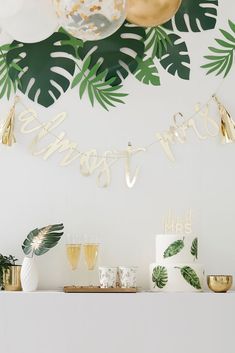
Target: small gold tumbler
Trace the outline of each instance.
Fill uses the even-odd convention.
[[[22,290],[21,283],[20,275],[21,271],[21,266],[15,265],[14,266],[10,266],[9,269],[4,269],[3,272],[3,286],[6,291],[20,291]]]

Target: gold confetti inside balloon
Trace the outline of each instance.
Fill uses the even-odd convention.
[[[71,34],[74,36],[83,40],[100,40],[109,36],[118,30],[124,22],[126,17],[126,0],[54,0],[58,17],[59,17],[61,26]]]
[[[179,8],[181,4],[182,0],[128,0],[127,5],[127,20],[131,23],[144,27],[154,27],[163,24],[169,20],[175,15]]]

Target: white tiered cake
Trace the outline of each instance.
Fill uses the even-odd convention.
[[[198,257],[198,238],[192,235],[163,234],[156,236],[156,263],[150,264],[150,289],[153,291],[161,291],[166,292],[179,291],[186,292],[202,291],[202,289],[204,278],[204,271],[202,266],[197,263]]]

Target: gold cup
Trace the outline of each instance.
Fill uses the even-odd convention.
[[[233,281],[233,276],[229,275],[208,275],[207,278],[207,282],[208,286],[213,292],[218,293],[225,293],[232,287]]]
[[[21,266],[14,265],[13,267],[13,265],[8,268],[10,269],[4,269],[3,272],[3,286],[6,291],[20,291],[22,290],[21,283],[20,275],[21,271]]]

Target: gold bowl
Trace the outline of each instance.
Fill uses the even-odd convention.
[[[232,287],[233,281],[233,276],[229,275],[208,275],[207,278],[207,282],[208,286],[213,292],[218,293],[225,293]]]

